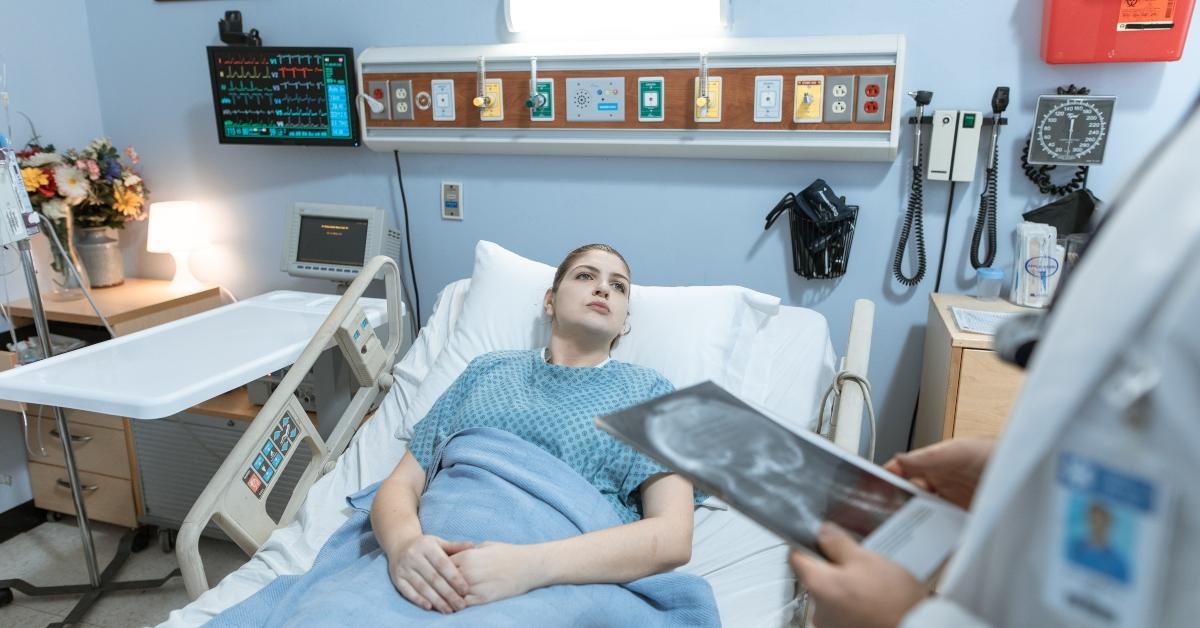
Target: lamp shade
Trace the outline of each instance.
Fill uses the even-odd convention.
[[[190,251],[208,245],[204,220],[198,203],[191,201],[152,202],[149,211],[149,221],[146,250],[152,253],[166,253]]]

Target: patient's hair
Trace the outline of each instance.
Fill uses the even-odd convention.
[[[594,243],[581,246],[568,253],[567,255],[557,268],[553,279],[552,288],[552,292],[556,293],[566,273],[575,263],[578,259],[590,251],[600,251],[612,254],[619,258],[626,268],[627,274],[631,275],[628,262],[625,259],[619,252],[609,245],[600,243]],[[632,281],[632,277],[628,278]]]

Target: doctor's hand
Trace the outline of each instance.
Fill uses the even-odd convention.
[[[968,509],[995,444],[995,440],[980,438],[959,438],[941,442],[910,452],[898,454],[885,464],[884,468],[911,481],[918,486],[964,509]]]
[[[491,542],[483,542],[476,547],[454,554],[451,560],[466,580],[469,589],[465,597],[467,606],[473,606],[520,595],[540,586],[538,579],[538,565],[542,563],[535,554],[534,546]]]
[[[927,596],[925,588],[901,566],[861,546],[845,531],[833,524],[825,523],[818,534],[818,544],[830,562],[793,550],[789,558],[793,569],[815,603],[813,622],[818,628],[891,628],[897,626],[908,612]]]
[[[465,608],[467,604],[464,599],[468,592],[467,581],[452,561],[451,557],[471,548],[473,544],[469,542],[451,542],[432,535],[422,535],[388,554],[388,572],[394,587],[410,602],[427,610],[435,609],[442,613],[450,613]]]

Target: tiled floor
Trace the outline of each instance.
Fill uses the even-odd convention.
[[[87,577],[79,531],[73,518],[67,517],[58,522],[44,523],[0,545],[0,578],[20,578],[36,585],[85,584]],[[176,577],[159,589],[110,593],[104,596],[87,614],[82,625],[106,628],[124,628],[154,625],[164,620],[171,611],[187,604],[188,600],[182,580]],[[14,590],[14,602],[0,609],[0,628],[22,628],[42,626],[54,621],[61,621],[74,605],[77,596],[29,597]],[[148,548],[131,556],[119,574],[121,581],[162,577],[178,566],[175,555],[162,553],[155,539]],[[246,555],[231,543],[202,538],[200,548],[210,583],[215,583],[248,560]],[[115,553],[117,543],[126,529],[95,522],[91,528],[101,571]]]

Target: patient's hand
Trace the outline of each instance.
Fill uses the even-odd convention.
[[[478,605],[523,594],[539,586],[539,562],[533,546],[490,542],[483,542],[478,547],[456,553],[450,558],[465,578],[469,590],[465,596],[467,606]]]
[[[469,603],[463,599],[468,593],[467,580],[452,560],[460,552],[469,551],[474,545],[469,542],[451,542],[432,535],[423,535],[388,554],[388,573],[394,586],[409,601],[427,610],[436,609],[444,614],[464,609]]]
[[[958,438],[937,443],[911,452],[899,453],[885,464],[884,468],[911,481],[923,489],[931,492],[964,509],[969,508],[979,481],[995,444],[995,440],[980,438]]]

